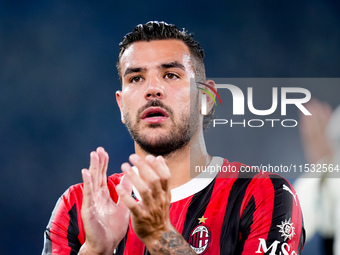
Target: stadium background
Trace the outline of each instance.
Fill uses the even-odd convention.
[[[1,169],[0,230],[0,254],[40,254],[43,243],[43,232],[58,197],[72,184],[81,182],[80,169],[88,166],[89,152],[101,144],[110,153],[110,173],[121,171],[119,167],[133,151],[133,142],[120,120],[114,94],[120,86],[115,67],[119,43],[122,37],[137,24],[153,20],[163,20],[191,30],[207,53],[206,68],[209,77],[339,77],[340,65],[340,2],[333,0],[287,1],[254,1],[248,0],[235,2],[217,1],[185,1],[181,2],[157,1],[92,1],[84,0],[64,1],[38,0],[34,1],[0,0],[0,50],[1,54],[0,71],[0,165]],[[248,128],[238,136],[230,135],[228,128],[224,137],[228,143],[213,143],[214,148],[229,159],[255,164],[269,158],[275,162],[292,157],[303,163],[304,159],[297,128],[288,136],[284,131],[274,135],[270,129],[263,134],[254,135],[253,130]],[[316,97],[330,102],[334,108],[337,104],[338,91],[319,88]],[[306,245],[304,254],[319,254],[320,243],[317,237]],[[210,142],[219,138],[209,138]]]

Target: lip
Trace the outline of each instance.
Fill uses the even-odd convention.
[[[141,118],[142,120],[147,122],[148,123],[160,123],[166,121],[169,117],[168,113],[166,111],[159,107],[149,107],[143,112]],[[152,114],[160,114],[163,116],[152,116],[150,117],[148,116]]]

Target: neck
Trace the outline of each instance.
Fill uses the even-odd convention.
[[[184,184],[189,181],[197,175],[194,174],[194,170],[195,166],[205,166],[209,164],[212,158],[207,152],[204,139],[203,132],[204,131],[200,130],[191,138],[189,143],[183,147],[165,156],[165,161],[170,170],[171,175],[170,184],[171,189],[178,187]],[[138,155],[143,158],[149,154],[142,150],[135,142],[135,150]]]

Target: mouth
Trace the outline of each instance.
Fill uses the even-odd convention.
[[[159,107],[148,107],[142,114],[141,119],[146,122],[149,123],[160,123],[166,121],[169,117],[168,113],[166,111]]]

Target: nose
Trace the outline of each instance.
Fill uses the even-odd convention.
[[[159,80],[159,79],[154,78],[149,80],[148,85],[145,91],[145,95],[144,96],[146,100],[157,99],[164,99],[165,97],[165,89],[164,87]]]

